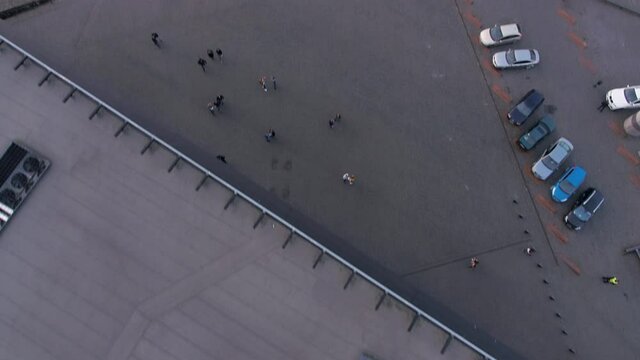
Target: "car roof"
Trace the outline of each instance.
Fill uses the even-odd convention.
[[[544,101],[544,95],[540,92],[535,89],[531,89],[530,91],[526,93],[522,100],[519,102],[525,101],[528,103],[536,103]]]
[[[514,24],[505,24],[500,26],[500,29],[504,36],[509,36],[517,34],[520,34],[520,28],[518,24],[512,23]]]
[[[544,124],[550,132],[554,131],[555,129],[555,121],[551,115],[547,114],[546,113],[539,121],[539,123]]]
[[[516,61],[531,60],[532,60],[531,51],[530,49],[516,49],[515,51],[514,49],[514,54]]]
[[[586,176],[586,171],[582,168],[578,166],[573,166],[567,170],[566,177],[567,179],[571,179],[573,184],[573,181],[579,182],[581,183],[584,179]]]
[[[549,155],[556,163],[560,163],[566,158],[573,148],[570,142],[563,138],[560,138],[556,143],[554,148]]]
[[[604,199],[604,197],[602,193],[594,188],[590,188],[585,191],[586,192],[592,192],[589,196],[582,204],[588,211],[593,212],[603,203]]]

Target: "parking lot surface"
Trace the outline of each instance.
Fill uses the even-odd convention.
[[[219,168],[214,155],[225,154],[229,162],[226,179],[250,189],[267,204],[303,226],[336,251],[345,254],[408,293],[428,311],[444,304],[457,315],[440,314],[473,336],[478,328],[524,357],[563,359],[572,351],[584,358],[630,358],[640,350],[634,340],[639,310],[632,305],[640,290],[632,280],[638,273],[637,259],[622,256],[622,249],[635,243],[638,181],[636,141],[622,137],[620,122],[629,112],[597,112],[605,90],[635,81],[628,78],[637,50],[631,46],[636,17],[600,1],[555,1],[545,4],[493,0],[479,4],[471,1],[385,3],[381,2],[222,2],[214,4],[157,2],[152,6],[121,1],[56,3],[0,24],[1,32],[201,162]],[[567,231],[560,221],[568,206],[549,203],[548,186],[530,177],[529,164],[558,136],[568,137],[577,148],[570,161],[588,169],[587,184],[598,187],[607,197],[605,206],[580,235]],[[481,48],[476,39],[482,25],[517,20],[526,34],[518,46],[540,49],[542,63],[530,71],[495,72],[488,62],[491,52]],[[510,105],[533,86],[543,92],[548,100],[534,117],[551,112],[559,124],[556,133],[530,153],[517,152],[514,143],[522,130],[508,125],[504,116]],[[195,62],[210,47],[221,47],[226,54],[222,63],[210,61],[204,74]],[[224,113],[213,119],[204,105],[221,92],[227,98]],[[277,91],[262,92],[255,81],[260,75],[275,75],[280,83]],[[599,276],[615,274],[623,280],[618,288],[603,287]],[[340,177],[347,171],[358,176],[354,187],[344,186]],[[161,50],[153,46],[148,35],[155,30],[164,42]],[[269,127],[276,129],[276,141],[267,145],[262,136]],[[343,120],[332,130],[326,123],[339,111]],[[471,256],[478,256],[481,264],[473,272],[466,267]],[[523,247],[533,245],[538,251],[534,257],[523,256]]]

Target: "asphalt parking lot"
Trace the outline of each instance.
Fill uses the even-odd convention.
[[[624,248],[635,244],[638,181],[637,142],[622,136],[620,123],[630,112],[599,113],[596,109],[607,89],[638,81],[629,78],[636,50],[633,45],[636,17],[599,1],[555,1],[542,7],[537,3],[494,0],[480,4],[465,0],[456,2],[321,2],[221,2],[216,4],[159,2],[152,6],[124,2],[59,2],[0,24],[0,32],[130,116],[216,169],[214,155],[224,153],[231,164],[224,174],[237,182],[265,190],[264,201],[305,222],[332,247],[371,262],[394,283],[413,288],[416,301],[424,300],[424,294],[449,307],[468,322],[460,326],[477,327],[527,358],[565,358],[570,347],[583,358],[630,358],[638,352],[636,323],[640,315],[632,305],[640,294],[632,279],[638,275],[638,259],[621,255]],[[600,188],[607,198],[605,206],[580,235],[567,231],[560,221],[568,206],[549,203],[548,186],[559,174],[544,184],[533,179],[527,168],[544,147],[560,135],[569,138],[577,148],[569,161],[587,169],[587,184]],[[498,73],[486,65],[492,51],[483,50],[475,39],[482,25],[517,20],[523,27],[525,36],[517,46],[539,48],[543,62],[533,70]],[[548,98],[534,118],[545,111],[557,118],[557,132],[530,153],[522,154],[513,145],[522,130],[507,124],[504,115],[511,103],[534,86]],[[207,47],[219,47],[226,51],[223,64],[210,63],[206,74],[194,63]],[[221,92],[228,101],[224,115],[212,119],[204,105]],[[280,89],[265,94],[256,86],[257,76],[276,74]],[[611,274],[622,279],[618,289],[599,284],[599,276]],[[354,187],[345,187],[339,177],[348,170],[358,176]],[[166,46],[158,51],[148,38],[151,31],[158,31]],[[271,126],[278,132],[277,141],[267,145],[261,135]],[[538,249],[535,259],[523,257],[522,248],[530,243]],[[331,131],[326,124],[337,111],[344,119]],[[474,272],[466,268],[470,256],[479,256],[481,264]]]

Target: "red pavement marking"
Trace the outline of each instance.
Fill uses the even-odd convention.
[[[565,256],[563,255],[559,255],[559,256],[566,265],[577,275],[581,275],[581,270],[579,266],[573,261],[569,259]]]
[[[553,234],[557,239],[566,244],[568,242],[568,238],[558,227],[553,224],[551,224],[547,226],[547,230]]]
[[[617,153],[622,156],[635,166],[640,165],[640,160],[637,155],[632,153],[622,145],[620,145],[616,150]]]
[[[581,65],[582,66],[591,72],[591,73],[596,74],[597,70],[596,70],[595,66],[592,61],[587,58],[581,53],[579,56],[579,62]]]
[[[575,25],[576,21],[575,17],[570,14],[565,10],[560,8],[560,9],[557,10],[557,14],[561,17],[565,19],[571,26]]]
[[[497,77],[501,77],[502,76],[500,72],[496,70],[486,57],[482,62],[482,66],[493,75]]]
[[[547,198],[541,194],[536,195],[536,197],[538,203],[554,214],[558,211],[557,210],[554,204]]]
[[[466,13],[465,11],[464,17],[471,23],[478,28],[480,28],[482,27],[482,23],[481,22],[471,11],[467,11]]]
[[[494,93],[503,100],[507,104],[511,103],[512,98],[511,97],[499,84],[493,84],[491,88]]]
[[[613,120],[609,120],[608,125],[608,126],[615,134],[620,136],[624,136],[624,131],[622,125],[617,121]]]
[[[631,182],[637,187],[640,188],[640,175],[632,174],[631,173],[630,178]]]
[[[568,34],[569,39],[573,42],[578,46],[584,49],[585,48],[587,47],[587,42],[581,37],[572,31],[571,30]]]

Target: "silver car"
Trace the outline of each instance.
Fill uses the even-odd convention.
[[[531,68],[540,62],[539,52],[534,49],[509,49],[509,50],[496,53],[493,55],[492,60],[494,67],[498,69],[523,68]]]
[[[558,169],[561,163],[565,161],[573,150],[573,146],[570,141],[562,137],[555,142],[552,146],[545,150],[540,159],[533,164],[532,168],[532,172],[535,177],[542,180],[546,180],[554,171]]]
[[[506,44],[514,42],[521,39],[522,35],[520,27],[518,24],[513,23],[511,24],[497,25],[497,24],[489,28],[482,30],[479,35],[479,39],[482,44],[488,47]]]

